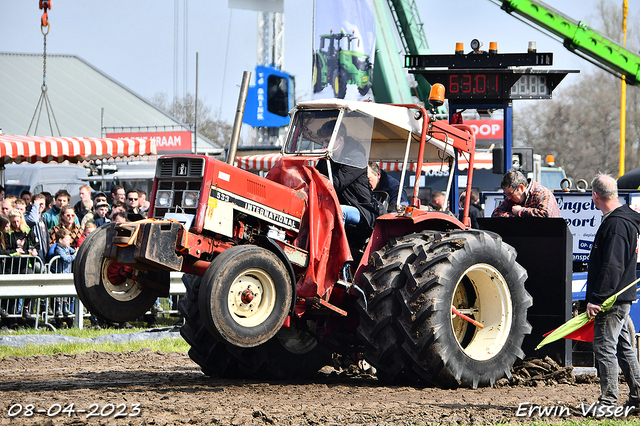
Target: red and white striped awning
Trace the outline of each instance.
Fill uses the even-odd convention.
[[[126,139],[71,137],[17,136],[13,135],[0,135],[0,161],[5,164],[13,162],[17,163],[26,162],[30,163],[41,162],[61,162],[67,160],[71,162],[78,162],[88,160],[103,159],[119,157],[138,156],[156,154],[155,141],[135,138]]]
[[[266,154],[245,156],[237,157],[236,162],[236,166],[245,170],[252,171],[267,171],[274,167],[277,162],[281,157],[281,153],[272,153],[270,154]]]
[[[280,153],[267,154],[246,156],[236,158],[236,166],[245,170],[254,171],[267,171],[271,169],[281,157]],[[479,152],[475,154],[474,169],[491,169],[493,164],[492,161],[492,153],[488,152]],[[402,163],[394,162],[380,162],[380,168],[388,172],[400,172],[402,169]],[[425,163],[423,166],[423,171],[433,171],[448,170],[448,164],[434,163]],[[465,170],[469,167],[467,158],[461,158],[459,161],[459,170]],[[409,168],[409,171],[415,171],[416,163],[412,163]]]

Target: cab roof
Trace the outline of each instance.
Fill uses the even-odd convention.
[[[413,139],[409,160],[417,158],[418,146],[416,142],[420,141],[423,123],[423,118],[416,119],[414,109],[386,104],[379,104],[372,102],[351,101],[339,99],[326,99],[300,102],[290,111],[291,116],[298,110],[313,109],[344,109],[350,111],[363,113],[372,116],[375,120],[369,161],[394,162],[403,160],[409,131]],[[439,132],[427,137],[425,148],[424,162],[433,162],[448,161],[448,157],[455,156],[450,140],[444,133]]]

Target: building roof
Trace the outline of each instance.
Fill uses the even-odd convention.
[[[166,113],[152,105],[142,97],[113,79],[77,56],[71,55],[47,55],[46,70],[47,93],[53,113],[51,120],[54,136],[58,136],[56,122],[62,136],[77,137],[102,137],[102,127],[133,127],[132,131],[155,131],[145,126],[172,126],[181,124]],[[5,134],[26,135],[32,120],[30,135],[51,136],[52,133],[46,108],[38,109],[41,113],[40,119],[34,116],[42,91],[43,75],[43,57],[39,54],[5,53],[0,51],[0,128]],[[198,135],[198,151],[218,151],[221,147],[206,138]],[[179,129],[158,127],[158,131]],[[104,108],[104,115],[101,119],[101,108]],[[39,125],[35,134],[36,121]]]

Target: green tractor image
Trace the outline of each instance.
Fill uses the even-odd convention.
[[[352,44],[359,43],[359,38],[352,34],[342,33],[321,35],[320,42],[320,49],[314,53],[313,73],[314,79],[314,93],[321,92],[327,85],[331,85],[336,98],[344,99],[348,84],[357,85],[360,95],[365,96],[371,86],[371,77],[372,69],[369,55],[352,50]]]

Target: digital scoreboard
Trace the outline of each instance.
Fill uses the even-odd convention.
[[[440,83],[446,88],[445,97],[450,100],[460,101],[464,103],[483,101],[492,102],[525,99],[551,99],[553,91],[566,75],[577,71],[542,69],[533,69],[534,66],[549,66],[553,64],[553,54],[532,52],[520,54],[492,54],[488,53],[459,55],[406,55],[405,60],[405,67],[410,68],[409,73],[422,75],[431,84]]]
[[[478,69],[451,69],[447,70],[416,70],[415,72],[423,75],[430,84],[441,83],[446,88],[445,97],[452,100],[506,100],[529,99],[550,99],[554,89],[566,75],[569,71],[518,69],[482,70]]]

